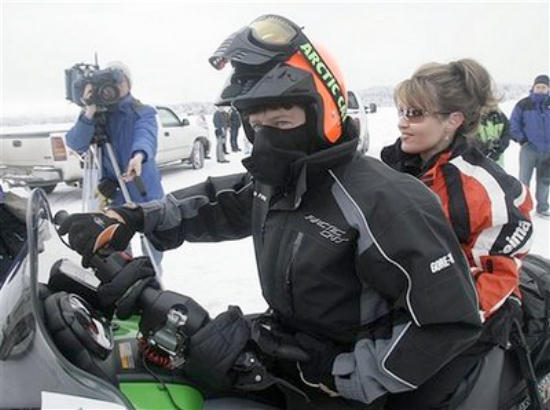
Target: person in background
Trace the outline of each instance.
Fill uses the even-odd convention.
[[[503,154],[510,142],[510,125],[507,117],[496,104],[491,107],[484,107],[480,120],[480,125],[478,129],[477,136],[474,140],[474,144],[483,154],[497,163],[504,168],[504,159]]]
[[[319,44],[311,42],[297,24],[281,16],[263,15],[225,40],[209,61],[217,70],[230,65],[234,68],[217,104],[234,106],[241,115],[246,137],[254,144],[251,155],[242,161],[248,172],[209,178],[203,183],[181,189],[160,200],[134,207],[118,207],[109,211],[102,222],[108,224],[119,222],[129,230],[141,230],[164,249],[179,247],[184,241],[222,241],[252,236],[262,292],[270,308],[268,312],[247,321],[235,306],[220,314],[189,340],[189,357],[183,368],[188,376],[202,385],[227,387],[234,394],[243,389],[236,360],[246,348],[266,353],[264,365],[271,376],[256,378],[257,386],[247,386],[265,399],[284,398],[270,401],[279,407],[304,410],[317,409],[416,409],[441,408],[455,393],[459,384],[480,360],[470,351],[481,333],[481,321],[467,261],[435,195],[418,180],[385,167],[380,161],[357,153],[359,137],[347,113],[347,94],[344,79],[336,61]],[[69,232],[69,241],[75,249],[89,249],[97,238],[78,236],[78,231],[98,232],[96,220],[79,214],[69,217],[62,229]],[[123,272],[129,286],[143,276],[129,268]],[[126,295],[129,288],[112,284],[117,294]],[[406,398],[403,403],[391,403],[394,395]],[[302,354],[289,354],[299,347]]]
[[[241,151],[238,145],[238,139],[239,129],[241,125],[240,115],[236,109],[232,108],[229,113],[230,131],[230,138],[231,148],[233,152],[237,152]]]
[[[527,188],[520,182],[470,144],[469,140],[476,138],[483,106],[494,106],[496,100],[492,90],[492,82],[487,70],[474,60],[464,59],[446,64],[432,63],[421,66],[414,74],[396,87],[394,97],[398,112],[397,125],[401,135],[394,145],[383,148],[381,155],[383,160],[394,169],[410,174],[418,178],[437,195],[469,262],[473,279],[477,288],[480,315],[485,324],[480,341],[495,347],[488,353],[496,370],[495,374],[500,374],[513,320],[521,316],[520,306],[519,277],[520,260],[529,250],[533,233],[529,213],[532,208],[532,202]]]
[[[536,204],[536,214],[544,218],[550,218],[549,192],[550,184],[550,112],[549,79],[548,75],[542,74],[536,77],[528,97],[523,98],[515,105],[510,119],[511,125],[512,138],[521,145],[519,161],[520,168],[519,173],[519,179],[529,188],[533,170],[536,170],[536,190],[535,194]]]
[[[222,108],[217,108],[213,116],[213,122],[215,130],[216,142],[216,158],[218,163],[230,163],[225,157],[226,151],[225,146],[225,142],[227,130],[227,124],[225,112]]]
[[[161,198],[164,196],[160,173],[155,162],[158,140],[158,128],[155,109],[142,103],[131,94],[132,80],[131,73],[128,67],[120,61],[107,63],[107,67],[120,74],[117,86],[120,94],[120,100],[106,109],[106,132],[115,154],[119,166],[124,176],[131,200],[136,204]],[[94,137],[98,107],[93,104],[86,103],[94,92],[90,83],[84,89],[83,98],[85,105],[75,124],[67,133],[66,137],[67,145],[76,152],[81,153],[87,151]],[[126,202],[118,185],[116,175],[109,156],[105,152],[102,156],[102,178],[103,183],[111,182],[114,187],[111,200],[113,206],[121,205]],[[135,176],[141,176],[145,185],[146,193],[142,194],[134,182]],[[163,254],[152,246],[153,257],[159,266]],[[144,244],[142,243],[143,254],[145,254]]]

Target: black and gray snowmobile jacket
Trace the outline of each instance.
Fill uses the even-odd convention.
[[[252,235],[263,296],[284,323],[293,328],[327,338],[343,347],[333,366],[336,386],[342,396],[368,403],[388,392],[401,392],[415,389],[477,340],[481,327],[475,290],[466,260],[435,195],[417,179],[393,170],[379,161],[356,153],[357,138],[312,154],[296,164],[296,182],[293,192],[282,195],[256,181],[247,173],[208,178],[206,182],[173,192],[161,200],[141,204],[144,214],[144,231],[159,249],[173,249],[185,241],[217,241],[237,239]]]

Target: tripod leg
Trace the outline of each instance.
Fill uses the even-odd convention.
[[[84,155],[84,164],[82,190],[82,208],[83,212],[95,211],[99,210],[99,202],[95,195],[95,191],[101,177],[101,159],[97,147],[93,145],[89,149]]]

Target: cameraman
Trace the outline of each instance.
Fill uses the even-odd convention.
[[[130,196],[133,202],[140,203],[162,198],[164,194],[158,169],[155,162],[158,127],[156,120],[156,112],[154,108],[143,104],[131,95],[131,76],[129,68],[121,62],[110,62],[106,67],[121,73],[120,80],[117,85],[120,95],[119,99],[115,104],[105,107],[99,107],[94,104],[87,105],[94,92],[92,85],[87,83],[83,93],[82,100],[85,105],[75,124],[66,135],[67,146],[80,153],[87,151],[94,138],[99,113],[103,113],[106,117],[105,131],[114,151],[119,166],[124,174]],[[102,178],[107,178],[116,183],[117,179],[109,155],[102,155]],[[138,175],[142,177],[146,190],[146,194],[142,196],[133,181],[134,177]],[[121,205],[125,202],[121,190],[117,189],[112,199],[112,205]],[[155,260],[158,264],[163,254],[152,247]]]

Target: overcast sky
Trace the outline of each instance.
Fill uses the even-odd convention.
[[[113,60],[123,60],[132,70],[134,95],[148,103],[172,103],[188,101],[213,101],[220,90],[229,70],[219,72],[211,68],[206,60],[226,37],[261,14],[276,13],[290,18],[305,28],[305,33],[315,42],[323,44],[338,60],[350,87],[361,89],[376,85],[393,85],[410,75],[420,64],[430,61],[446,62],[463,57],[473,57],[486,66],[498,83],[530,83],[538,73],[549,73],[549,2],[383,2],[256,2],[196,2],[56,1],[17,1],[1,0],[1,116],[8,116],[23,112],[68,110],[69,103],[64,100],[64,69],[78,62],[91,62],[97,50],[101,65]]]

